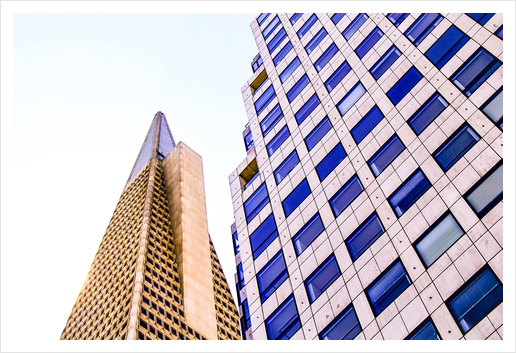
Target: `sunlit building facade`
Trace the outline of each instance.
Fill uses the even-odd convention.
[[[229,177],[235,220],[232,228],[237,268],[236,279],[242,331],[246,339],[503,339],[503,14],[388,13],[282,14],[262,13],[250,24],[260,53],[252,60],[253,75],[241,89],[249,123],[243,134],[248,156]]]

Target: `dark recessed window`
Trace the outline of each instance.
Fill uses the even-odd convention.
[[[399,80],[387,93],[387,95],[393,103],[396,106],[419,82],[423,77],[423,76],[413,65]]]
[[[305,143],[309,152],[313,147],[329,132],[332,127],[332,126],[327,116],[307,135],[305,139]]]
[[[272,156],[274,153],[283,143],[290,135],[287,125],[285,125],[271,140],[267,145],[267,149],[269,156]]]
[[[420,169],[417,169],[412,175],[408,177],[406,181],[391,194],[388,199],[398,218],[399,218],[432,186]]]
[[[297,32],[299,38],[301,39],[310,29],[315,23],[318,19],[316,15],[314,13],[303,25]]]
[[[367,297],[376,317],[386,308],[406,289],[410,286],[411,281],[402,264],[399,258],[384,271],[380,274],[378,278],[371,283],[365,290]]]
[[[335,13],[331,18],[332,22],[336,25],[345,15],[345,13]]]
[[[316,61],[314,64],[315,69],[316,68],[317,72],[320,72],[324,67],[338,51],[337,47],[333,42],[321,55]]]
[[[278,103],[264,118],[260,123],[260,125],[264,138],[280,120],[283,116],[282,110],[281,109]]]
[[[472,128],[466,123],[460,127],[432,154],[444,172],[448,171],[453,165],[473,147],[480,138]]]
[[[370,34],[363,40],[355,50],[355,51],[359,58],[363,58],[369,51],[379,40],[383,35],[383,33],[377,26],[376,28],[372,30]]]
[[[269,196],[264,182],[244,203],[244,209],[246,217],[248,224],[259,212],[269,201]]]
[[[346,95],[337,105],[337,109],[338,109],[341,116],[344,116],[359,99],[363,96],[366,91],[360,80]]]
[[[267,335],[269,340],[289,340],[301,327],[301,325],[295,303],[294,296],[291,295],[266,319],[265,324]]]
[[[267,45],[270,54],[271,53],[281,44],[281,43],[287,36],[286,32],[284,28],[282,28],[273,38]]]
[[[298,256],[324,231],[324,226],[322,222],[319,214],[317,214],[309,220],[296,234],[293,238],[294,247]]]
[[[282,250],[280,251],[258,272],[257,276],[257,280],[261,298],[262,303],[266,301],[279,287],[288,277],[288,274]]]
[[[359,322],[352,304],[347,307],[318,335],[321,340],[352,340],[360,333],[361,329]]]
[[[435,92],[412,116],[408,119],[408,123],[417,135],[421,134],[448,106],[448,102],[437,92]]]
[[[401,55],[401,53],[394,44],[375,64],[371,67],[370,72],[377,81],[392,65]]]
[[[250,241],[253,254],[253,258],[256,259],[272,242],[278,235],[276,225],[273,214],[270,214],[262,223],[250,236]]]
[[[386,168],[402,153],[405,147],[401,141],[396,134],[388,140],[368,161],[368,164],[376,178],[381,174],[381,172]]]
[[[281,83],[284,83],[287,78],[291,76],[294,71],[301,65],[300,61],[298,57],[295,57],[292,61],[283,71],[279,76]]]
[[[482,105],[481,109],[484,114],[490,118],[493,123],[503,130],[503,87],[502,87],[494,94]]]
[[[376,105],[352,128],[351,133],[356,143],[358,144],[375,128],[384,117],[384,116]]]
[[[355,261],[384,233],[384,229],[378,216],[376,212],[373,212],[346,240],[345,242],[352,259]]]
[[[358,197],[364,189],[358,178],[356,173],[330,200],[330,205],[336,218]]]
[[[309,55],[312,51],[313,51],[326,36],[327,34],[327,32],[323,27],[313,38],[305,47],[305,49]]]
[[[472,187],[463,196],[475,212],[479,218],[483,217],[503,199],[503,159],[485,175]]]
[[[274,18],[266,27],[262,32],[263,36],[265,40],[269,37],[280,23],[280,20],[278,16],[275,16]]]
[[[277,185],[286,177],[299,162],[299,158],[297,153],[295,149],[276,169],[274,172],[274,174]]]
[[[309,298],[311,304],[335,281],[341,274],[335,258],[334,254],[331,254],[305,281],[305,285]]]
[[[298,124],[299,125],[301,125],[306,118],[315,110],[320,103],[318,97],[315,93],[313,96],[309,98],[307,102],[295,113],[295,117]]]
[[[397,27],[407,18],[409,14],[407,13],[388,13],[387,18]]]
[[[297,97],[308,84],[309,80],[306,74],[304,74],[294,86],[287,93],[287,97],[290,103]]]
[[[326,157],[322,159],[316,167],[316,171],[318,175],[320,180],[322,181],[342,162],[346,156],[346,153],[341,143],[338,143],[326,156]]]
[[[364,13],[359,13],[355,18],[347,27],[342,33],[345,38],[345,39],[349,41],[350,39],[356,32],[365,22],[368,18],[368,16]]]
[[[469,41],[469,37],[467,36],[455,26],[453,25],[426,51],[425,56],[435,65],[440,69]]]
[[[437,330],[429,316],[426,320],[425,320],[404,339],[407,340],[441,340],[441,338],[437,331]]]
[[[278,53],[273,59],[273,62],[276,67],[280,61],[292,50],[292,46],[291,42],[287,42],[287,43]]]
[[[404,33],[407,38],[416,46],[418,46],[442,20],[443,18],[440,14],[434,13],[424,13],[419,16],[416,20]]]
[[[329,93],[330,92],[342,81],[342,80],[351,70],[350,66],[349,65],[345,60],[326,81],[325,85]]]
[[[304,179],[285,199],[282,203],[285,214],[287,218],[311,193],[308,183],[306,179]]]

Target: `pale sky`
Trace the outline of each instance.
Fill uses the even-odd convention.
[[[194,2],[189,4],[157,2],[143,5],[137,2],[89,3],[81,5],[60,2],[49,5],[20,2],[7,11],[2,1],[2,76],[6,66],[11,65],[11,87],[2,80],[2,103],[12,100],[12,107],[2,110],[2,184],[1,303],[1,351],[128,350],[126,345],[101,346],[94,343],[78,346],[58,341],[102,239],[155,113],[160,110],[165,114],[176,143],[182,141],[202,156],[203,160],[209,231],[236,302],[236,291],[234,283],[235,262],[229,227],[234,221],[228,177],[246,156],[242,135],[247,119],[240,89],[252,75],[251,61],[258,52],[249,24],[265,6],[251,6],[237,2],[215,3]],[[345,12],[344,2],[333,2],[323,8],[327,12]],[[290,4],[282,3],[275,11],[293,12]],[[306,2],[297,7],[297,11],[313,11]],[[508,37],[515,25],[505,22],[505,32]],[[221,346],[213,344],[196,349],[218,350]],[[153,350],[170,350],[170,346],[152,345]],[[5,54],[5,48],[11,48],[11,57]],[[180,351],[192,347],[179,344]],[[513,129],[508,118],[505,126]],[[504,68],[510,76],[510,64]]]

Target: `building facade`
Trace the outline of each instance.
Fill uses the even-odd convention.
[[[158,339],[204,340],[209,339],[240,339],[238,313],[208,231],[201,157],[182,142],[175,144],[164,114],[158,112],[155,116],[121,197],[115,210],[83,286],[62,333],[61,339],[127,339],[131,340]]]
[[[243,135],[248,156],[229,177],[235,220],[232,228],[237,268],[236,278],[242,330],[247,339],[503,339],[503,14],[420,14],[396,13],[274,14],[262,13],[250,24],[260,53],[252,60],[253,75],[241,89],[249,122]]]

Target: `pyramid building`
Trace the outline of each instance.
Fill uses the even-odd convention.
[[[175,144],[164,114],[159,111],[155,116],[129,178],[118,203],[83,286],[61,335],[61,339],[124,339],[133,340],[178,339],[185,340],[240,339],[239,319],[237,310],[208,231],[202,165],[202,158],[182,142]]]

